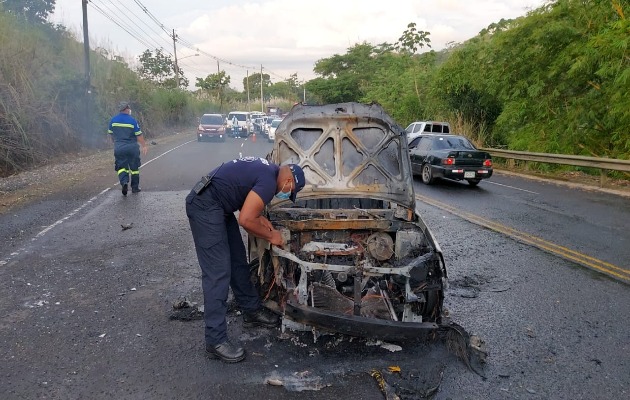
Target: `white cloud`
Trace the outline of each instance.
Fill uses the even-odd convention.
[[[450,42],[462,42],[474,36],[482,29],[502,18],[514,18],[525,14],[528,10],[542,5],[547,0],[400,0],[396,1],[356,0],[323,0],[307,1],[285,0],[218,0],[201,2],[197,0],[179,0],[174,2],[123,0],[91,0],[88,10],[90,37],[112,45],[126,54],[139,55],[146,47],[96,11],[93,7],[111,2],[119,8],[125,7],[139,21],[137,25],[149,34],[153,33],[145,23],[160,31],[156,24],[137,5],[142,4],[170,31],[175,28],[178,36],[201,50],[202,56],[187,58],[180,63],[191,83],[195,81],[195,77],[217,72],[217,61],[207,55],[212,55],[232,63],[219,63],[232,78],[232,86],[241,88],[240,83],[247,73],[259,73],[261,63],[266,73],[270,73],[274,82],[298,72],[298,79],[313,79],[312,69],[317,60],[337,54],[344,54],[349,46],[366,41],[373,44],[386,42],[395,43],[410,22],[415,22],[418,30],[429,31],[433,50],[440,50]],[[82,19],[81,6],[77,0],[57,0],[55,20],[79,31]],[[161,37],[151,41],[162,44],[167,52],[172,53],[172,46],[168,46],[170,39],[164,32]],[[195,52],[178,46],[178,57],[185,57]],[[247,71],[237,65],[250,67]]]

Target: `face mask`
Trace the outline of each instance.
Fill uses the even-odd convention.
[[[286,186],[286,182],[284,186],[283,184],[282,190],[275,195],[275,197],[282,200],[286,200],[290,198],[291,192],[292,191],[286,192],[283,191],[285,186]]]
[[[282,200],[286,200],[290,198],[290,196],[291,192],[280,192],[276,194],[275,197]]]

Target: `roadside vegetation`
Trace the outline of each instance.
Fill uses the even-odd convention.
[[[448,120],[481,145],[527,151],[628,159],[630,155],[630,65],[630,21],[627,16],[627,3],[619,0],[592,1],[572,0],[557,0],[514,20],[502,20],[490,25],[475,37],[463,43],[454,43],[442,52],[425,51],[430,44],[428,32],[415,31],[415,25],[411,24],[395,45],[361,43],[349,48],[345,54],[320,60],[314,68],[322,77],[308,82],[307,90],[318,94],[323,101],[377,100],[404,126],[415,120]]]
[[[126,60],[106,49],[93,49],[90,55],[90,87],[87,91],[84,63],[83,44],[62,26],[54,26],[46,22],[46,17],[54,8],[53,0],[39,0],[27,10],[20,1],[7,0],[0,7],[0,70],[0,175],[5,176],[43,163],[64,153],[103,147],[107,122],[121,99],[131,101],[134,112],[148,138],[169,130],[195,127],[197,116],[209,112],[225,114],[232,110],[260,110],[260,89],[262,84],[265,104],[287,110],[306,95],[306,103],[323,103],[355,101],[380,103],[403,127],[415,120],[445,120],[480,146],[539,152],[569,154],[626,159],[630,158],[630,30],[627,3],[617,0],[554,0],[520,18],[493,23],[465,43],[452,43],[443,51],[431,50],[430,32],[419,31],[412,21],[395,43],[356,43],[345,52],[317,61],[314,70],[318,77],[302,84],[295,73],[288,80],[272,83],[269,75],[257,73],[242,82],[242,91],[232,89],[235,85],[224,70],[195,80],[193,92],[185,89],[190,85],[181,72],[178,80],[174,62],[169,55],[156,50],[147,50],[136,60]]]

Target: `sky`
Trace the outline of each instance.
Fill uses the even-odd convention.
[[[345,53],[355,44],[367,42],[375,45],[386,42],[393,45],[412,22],[416,23],[416,29],[430,32],[431,49],[439,51],[451,43],[461,43],[473,37],[487,26],[502,19],[516,18],[544,4],[546,0],[257,0],[89,0],[87,9],[90,46],[94,48],[100,47],[123,57],[134,67],[140,54],[148,49],[162,48],[165,53],[173,56],[172,30],[178,37],[177,48],[178,63],[190,82],[189,89],[194,89],[195,80],[224,69],[231,78],[230,87],[243,90],[242,80],[249,74],[260,73],[269,74],[272,82],[282,81],[297,73],[298,81],[306,81],[316,77],[312,69],[318,60]],[[55,11],[50,20],[65,25],[82,43],[83,33],[82,0],[56,0]]]

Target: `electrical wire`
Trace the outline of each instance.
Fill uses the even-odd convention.
[[[140,22],[166,42],[168,42],[159,33],[135,13],[120,0],[117,0],[120,5],[124,7],[124,10],[113,4],[113,0],[109,0],[112,5],[118,11],[114,11],[105,5],[102,5],[110,12],[108,13],[100,7],[94,4],[95,0],[89,0],[93,8],[117,25],[139,42],[148,48],[160,49],[164,53],[174,57],[173,53],[165,49],[163,45],[151,38],[152,44],[141,34],[132,28],[123,26],[116,18],[121,14],[131,21],[131,26],[134,26],[146,35],[151,36],[145,30],[138,26]],[[193,43],[180,37],[165,27],[163,23],[149,11],[147,7],[139,0],[134,0],[134,3],[168,36],[183,47],[194,51],[200,54],[225,64],[250,71],[258,71],[260,67],[254,67],[236,63],[209,53],[196,47]],[[266,68],[261,65],[262,70],[284,81],[288,81],[289,79]],[[131,13],[137,20],[132,19],[127,14],[127,12]],[[195,70],[197,69],[184,64],[190,70]],[[112,13],[117,17],[113,17],[110,13]]]
[[[204,55],[222,63],[230,65],[249,70],[255,70],[258,68],[240,64],[223,59],[219,57],[206,52],[198,48],[193,44],[183,39],[176,40],[185,47],[198,52]]]
[[[118,2],[123,8],[121,11],[123,14],[125,10],[131,13],[135,18],[135,20],[131,22],[136,23],[141,22],[145,26],[161,39],[167,43],[167,47],[172,45],[170,34],[169,36],[169,40],[166,40],[162,35],[162,33],[155,29],[134,12],[131,7],[127,7],[125,3],[121,0],[117,0]],[[112,1],[114,0],[109,0]]]
[[[146,14],[170,37],[172,38],[172,34],[171,31],[167,30],[164,25],[164,24],[159,21],[147,8],[147,7],[142,4],[139,0],[134,0],[134,1],[143,11]]]
[[[271,71],[267,68],[263,67],[263,71],[265,71],[269,73],[271,75],[273,75],[283,80],[284,81],[288,81],[289,79],[285,77]]]
[[[153,44],[149,47],[162,48],[162,45],[157,42],[152,35],[148,33],[139,26],[137,22],[128,15],[126,11],[120,9],[109,0],[109,4],[104,2],[104,0],[98,0],[103,2],[101,5],[101,10],[107,9],[109,11],[108,15],[117,21],[125,25],[128,30],[134,33],[135,38],[141,37],[144,42]],[[95,0],[92,1],[93,4]]]
[[[255,68],[236,63],[230,61],[211,54],[204,51],[198,48],[192,43],[186,40],[179,37],[179,35],[175,35],[174,40],[179,43],[184,47],[197,52],[222,63],[238,67],[249,70],[255,70]],[[167,35],[172,38],[170,30],[167,30],[164,24],[156,18],[140,0],[134,0],[135,3],[141,8],[144,13],[148,15],[150,19],[154,21]]]
[[[91,0],[90,4],[95,10],[118,26],[139,42],[144,46],[148,48],[153,48],[154,46],[147,42],[145,39],[138,37],[128,29],[106,12],[102,9],[98,5],[94,4],[94,0]]]

